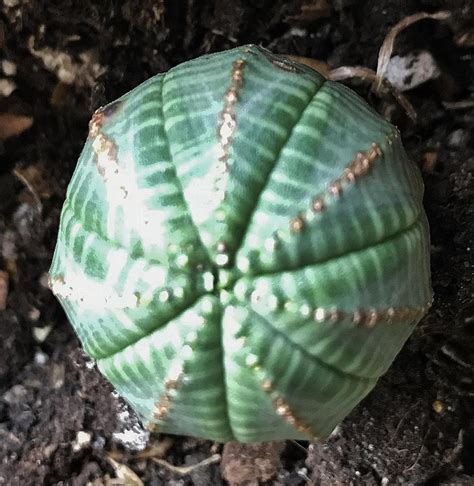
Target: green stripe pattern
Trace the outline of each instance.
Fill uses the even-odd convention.
[[[52,286],[87,353],[97,360],[98,367],[146,423],[163,432],[226,441],[254,442],[267,440],[325,438],[371,389],[390,365],[431,301],[428,227],[422,205],[423,185],[418,169],[408,160],[395,129],[349,89],[327,80],[314,71],[254,46],[244,46],[184,63],[141,84],[101,111],[100,136],[114,145],[109,160],[117,170],[109,177],[97,170],[101,154],[93,135],[88,138],[69,186],[62,213],[57,245],[50,271]],[[226,153],[227,180],[224,200],[216,200],[211,177],[224,148],[218,132],[237,60],[245,63],[232,114],[235,124]],[[358,152],[367,152],[375,142],[382,151],[365,174],[342,186],[341,194],[330,195],[331,184],[340,179]],[[373,325],[356,325],[358,312],[375,314]],[[324,195],[324,209],[311,212],[311,200]],[[303,229],[292,231],[291,220],[302,215]]]

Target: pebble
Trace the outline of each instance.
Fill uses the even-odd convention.
[[[73,452],[77,452],[89,446],[91,442],[92,436],[90,433],[83,431],[78,431],[76,437],[76,438],[72,445]]]
[[[16,241],[16,235],[14,231],[10,230],[5,230],[2,241],[1,250],[1,256],[6,260],[11,260],[15,261],[18,255]]]
[[[448,137],[447,143],[449,147],[455,148],[467,145],[469,141],[469,134],[466,130],[462,129],[457,129],[450,133]]]
[[[3,72],[6,76],[15,76],[17,72],[17,67],[15,63],[6,59],[3,59],[1,63]]]
[[[39,327],[34,327],[33,330],[33,336],[36,342],[41,343],[42,343],[46,340],[52,329],[52,325],[47,325],[49,326]]]
[[[18,88],[17,87],[16,83],[9,79],[4,78],[0,78],[0,94],[4,97],[9,97],[13,91],[14,91]]]
[[[41,351],[37,351],[34,356],[34,361],[36,365],[41,366],[45,365],[49,358],[49,356],[45,353]]]
[[[4,393],[3,399],[7,404],[11,405],[18,404],[25,401],[28,394],[27,389],[23,385],[17,384],[19,385],[15,385]]]
[[[150,435],[150,433],[144,429],[134,414],[131,413],[126,405],[120,402],[118,416],[120,430],[113,433],[113,440],[121,445],[130,451],[141,451],[146,448]]]
[[[435,79],[440,76],[441,72],[435,60],[429,51],[421,51],[417,53],[410,53],[405,56],[395,56],[390,59],[387,70],[385,75],[389,82],[396,88],[401,91],[408,91],[430,80]]]
[[[105,437],[101,436],[98,436],[95,440],[92,445],[93,448],[97,450],[101,450],[105,447],[106,443],[106,441]]]
[[[28,318],[29,320],[34,322],[38,321],[41,315],[41,314],[40,310],[34,307],[30,309],[28,313]]]

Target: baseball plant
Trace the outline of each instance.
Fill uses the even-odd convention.
[[[67,192],[49,281],[89,355],[150,429],[217,440],[249,442],[266,440],[324,438],[367,395],[385,371],[430,305],[429,232],[422,204],[423,184],[417,168],[406,157],[398,131],[348,88],[327,80],[311,69],[251,45],[192,60],[152,78],[92,115],[89,135]]]

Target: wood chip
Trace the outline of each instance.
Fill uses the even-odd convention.
[[[9,275],[8,273],[4,271],[0,271],[0,311],[4,311],[6,308],[6,303],[8,294],[9,280]]]
[[[311,23],[321,18],[329,17],[331,10],[331,3],[327,0],[306,0],[301,7],[300,13],[294,16],[288,17],[288,19],[302,22],[307,23]]]
[[[12,114],[8,113],[0,113],[0,140],[4,141],[12,137],[18,136],[23,132],[31,127],[33,123],[33,118],[29,116],[17,115]]]
[[[71,96],[70,89],[68,84],[61,82],[57,82],[52,92],[50,101],[52,106],[56,108],[60,108],[68,105],[71,100]]]
[[[428,151],[423,154],[422,169],[423,172],[429,173],[433,172],[438,162],[438,152],[434,151]]]

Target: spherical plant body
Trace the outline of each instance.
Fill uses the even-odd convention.
[[[311,69],[252,45],[194,59],[152,78],[93,115],[88,138],[71,181],[62,212],[58,240],[50,273],[50,284],[89,355],[150,429],[225,442],[323,438],[367,395],[387,369],[431,303],[428,226],[422,204],[423,184],[417,167],[407,159],[397,129],[380,117],[349,89],[329,81]]]

